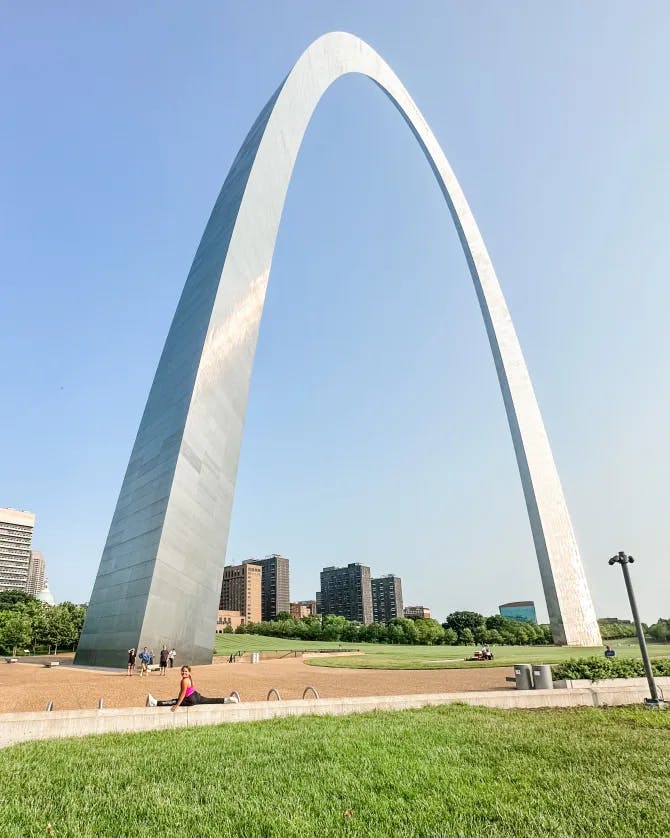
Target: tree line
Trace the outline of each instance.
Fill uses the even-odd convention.
[[[17,650],[28,649],[34,653],[40,648],[47,647],[54,648],[54,654],[59,649],[75,649],[82,629],[87,607],[67,602],[52,606],[39,600],[35,597],[18,590],[0,591],[0,648],[4,654],[15,654]]]
[[[323,641],[431,645],[545,645],[553,643],[550,625],[511,620],[498,614],[486,617],[473,611],[457,611],[451,613],[442,624],[433,619],[417,619],[395,618],[389,622],[364,624],[334,615],[321,617],[313,616],[295,619],[285,612],[278,614],[274,620],[241,625],[234,632],[238,634],[254,634],[289,639]],[[631,620],[599,620],[603,641],[636,636],[636,630]],[[660,620],[650,627],[643,626],[648,637],[657,642],[670,642],[670,620]]]
[[[375,622],[366,624],[348,620],[342,616],[328,615],[323,617],[313,616],[296,619],[285,613],[281,613],[273,620],[239,626],[234,632],[238,634],[254,634],[288,639],[332,641],[348,643],[366,642],[411,645],[538,645],[552,643],[552,638],[549,626],[516,621],[497,615],[486,617],[475,612],[460,611],[451,613],[442,624],[433,619],[420,619],[414,620],[398,617],[384,623]]]

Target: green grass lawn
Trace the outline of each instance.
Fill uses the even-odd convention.
[[[0,751],[0,834],[5,838],[24,836],[77,836],[227,838],[291,838],[295,836],[362,836],[369,838],[425,836],[550,836],[554,838],[623,838],[642,835],[653,838],[670,835],[670,714],[635,708],[528,711],[509,711],[453,706],[335,718],[307,717],[213,727],[24,744]]]
[[[306,650],[354,648],[364,652],[364,656],[309,659],[308,664],[318,666],[364,669],[440,669],[497,666],[510,666],[516,663],[543,663],[554,664],[569,658],[599,656],[603,654],[603,647],[585,648],[547,646],[500,646],[492,648],[496,658],[491,662],[465,662],[465,658],[472,655],[476,646],[398,646],[383,644],[353,644],[286,640],[256,635],[217,635],[215,648],[217,654],[229,656],[233,651]],[[638,643],[626,640],[609,642],[620,657],[640,657]],[[670,644],[649,644],[650,657],[670,657]]]
[[[375,644],[349,644],[333,642],[290,640],[254,635],[218,634],[215,638],[214,648],[217,655],[228,656],[232,653],[239,651],[245,652],[258,651],[265,651],[316,650],[323,649],[336,650],[340,647],[361,649],[365,646],[370,646]]]

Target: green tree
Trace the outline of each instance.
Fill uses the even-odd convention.
[[[23,648],[31,642],[33,632],[30,618],[25,614],[17,612],[6,612],[0,625],[0,645],[8,652],[15,654],[17,648]]]
[[[424,645],[436,645],[442,643],[444,639],[445,631],[437,620],[430,619],[418,619],[414,621],[415,627],[417,634],[417,642]]]
[[[35,597],[23,591],[11,589],[12,590],[0,591],[0,611],[15,610],[19,607],[19,609],[30,604],[38,601]]]
[[[382,623],[375,622],[365,625],[361,632],[360,640],[364,642],[379,643],[384,643],[388,641],[388,630],[386,625]]]
[[[476,612],[466,611],[456,611],[448,615],[443,626],[445,629],[450,628],[456,631],[459,635],[464,629],[469,629],[473,632],[477,629],[485,625],[484,617],[480,614]]]
[[[466,627],[459,632],[458,637],[459,641],[461,645],[472,645],[474,642],[474,635],[472,629]]]
[[[329,615],[324,618],[322,626],[322,639],[328,641],[339,641],[348,621],[343,616]]]
[[[444,628],[444,643],[448,645],[458,645],[458,636],[457,632],[453,629],[449,628]]]
[[[649,634],[654,641],[666,643],[670,641],[670,619],[664,619],[660,618],[656,623],[649,627]]]
[[[46,640],[50,645],[54,645],[55,649],[54,654],[56,654],[59,646],[71,647],[76,642],[78,635],[68,608],[59,605],[51,607],[47,613],[46,618]]]

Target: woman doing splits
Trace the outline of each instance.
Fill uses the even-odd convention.
[[[170,706],[173,713],[181,705],[188,706],[192,706],[200,704],[214,704],[235,703],[239,703],[239,698],[235,695],[225,698],[208,698],[201,695],[195,690],[192,679],[190,666],[183,666],[181,669],[181,680],[179,696],[175,699],[159,701],[154,696],[149,693],[146,702],[146,706]]]

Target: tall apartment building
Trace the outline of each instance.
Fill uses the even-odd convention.
[[[277,554],[273,554],[263,559],[248,561],[262,568],[262,621],[272,621],[280,612],[290,613],[289,572],[289,559]]]
[[[417,619],[430,619],[431,615],[430,609],[424,606],[408,606],[404,608],[403,613],[405,618],[416,620]]]
[[[42,592],[45,587],[46,579],[46,564],[42,553],[38,551],[31,551],[31,558],[29,567],[29,571],[26,590],[28,594],[36,597]]]
[[[322,615],[336,615],[343,616],[349,620],[365,623],[371,623],[373,619],[371,580],[370,568],[358,563],[351,563],[345,567],[340,568],[332,567],[324,568],[320,573],[321,584],[320,599],[321,611]]]
[[[253,622],[260,622],[262,618],[262,568],[255,564],[246,563],[236,566],[226,566],[224,570],[219,608],[220,611],[233,612],[239,612],[245,619],[246,623]]]
[[[385,623],[395,618],[403,616],[403,607],[401,579],[393,574],[390,574],[371,580],[371,585],[373,616],[375,622]]]
[[[27,591],[32,549],[32,539],[35,517],[34,513],[7,508],[0,508],[0,590],[8,590],[15,589]]]

